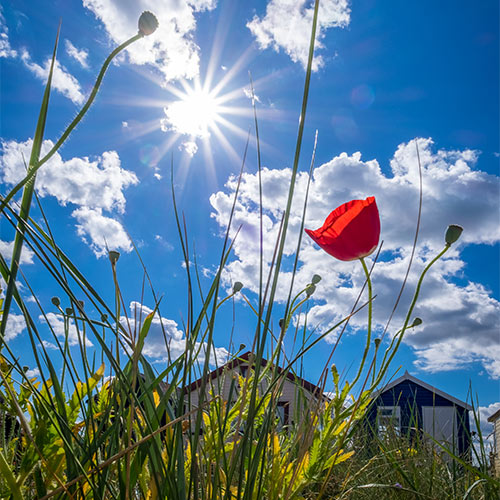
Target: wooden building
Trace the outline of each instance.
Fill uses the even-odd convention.
[[[319,387],[288,371],[285,375],[277,404],[277,412],[282,425],[288,425],[298,421],[303,412],[311,407],[311,403],[326,399]],[[231,403],[236,400],[238,389],[237,375],[247,377],[249,366],[254,366],[254,354],[249,351],[237,357],[208,374],[205,378],[205,400],[210,399],[210,395],[220,395],[224,401]],[[186,386],[185,393],[185,401],[189,400],[190,408],[197,408],[200,395],[200,391],[203,384],[203,377]],[[267,382],[265,380],[260,386],[261,394],[266,388]],[[262,359],[262,366],[267,366],[267,360]],[[278,373],[283,373],[282,368],[278,368]]]
[[[406,371],[402,376],[396,379],[374,394],[374,400],[367,413],[367,418],[375,432],[382,434],[390,430],[396,434],[407,435],[417,432],[423,437],[430,436],[451,450],[457,455],[464,456],[468,454],[471,444],[471,437],[469,417],[470,405],[422,381],[411,375]]]

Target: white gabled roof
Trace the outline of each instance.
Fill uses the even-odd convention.
[[[500,409],[499,409],[487,418],[488,422],[494,422],[499,419],[500,419]]]
[[[452,402],[456,405],[464,408],[468,410],[473,410],[472,406],[440,390],[413,376],[407,371],[403,375],[389,383],[381,389],[377,391],[372,395],[374,399],[384,393],[396,386],[402,382],[408,380],[422,387],[427,389],[433,393],[438,395]]]

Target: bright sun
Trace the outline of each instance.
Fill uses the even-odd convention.
[[[247,116],[251,110],[249,106],[238,107],[230,102],[243,98],[248,99],[248,93],[245,88],[240,87],[228,92],[223,92],[225,86],[233,75],[232,69],[215,85],[211,87],[211,78],[206,78],[203,84],[196,78],[194,82],[180,81],[181,88],[168,84],[167,89],[172,93],[175,99],[163,103],[165,116],[161,121],[161,129],[165,132],[173,132],[162,147],[160,153],[160,158],[175,142],[180,141],[178,149],[185,152],[190,159],[198,152],[200,142],[203,146],[206,163],[209,167],[213,167],[212,148],[212,142],[214,138],[218,141],[235,162],[240,161],[240,157],[226,137],[226,132],[229,131],[247,139],[247,133],[225,117],[237,115]]]
[[[155,178],[161,179],[159,163],[168,152],[181,151],[183,166],[190,165],[192,159],[200,149],[203,156],[203,164],[210,175],[215,179],[216,171],[213,154],[214,147],[223,149],[235,165],[241,162],[241,151],[235,151],[235,141],[228,139],[227,134],[234,135],[247,142],[249,137],[249,132],[242,129],[238,121],[242,119],[253,119],[253,111],[249,99],[254,103],[259,102],[258,97],[254,96],[252,87],[235,85],[233,89],[227,90],[228,86],[244,65],[251,51],[247,51],[231,68],[220,66],[224,73],[221,79],[214,83],[213,78],[217,70],[217,59],[211,60],[203,82],[198,77],[190,81],[182,80],[174,84],[168,83],[163,87],[171,94],[169,99],[144,99],[148,106],[163,108],[164,117],[160,119],[160,129],[167,134],[164,142],[157,145],[145,145],[142,162],[155,168]],[[139,137],[158,129],[158,119],[150,121],[127,132],[134,137]],[[185,178],[189,169],[183,168]],[[177,179],[182,183],[185,179]]]
[[[180,134],[184,134],[196,138],[206,138],[210,136],[210,131],[220,119],[219,113],[220,109],[217,97],[207,90],[200,88],[188,88],[181,98],[165,107],[165,113],[171,129]]]

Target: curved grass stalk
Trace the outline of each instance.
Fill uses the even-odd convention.
[[[62,145],[87,112],[95,98],[105,74],[111,62],[117,54],[136,41],[144,36],[141,32],[132,37],[114,49],[106,59],[99,73],[93,88],[89,97],[78,114],[68,126],[51,150],[41,160],[39,157],[43,141],[52,81],[60,30],[60,25],[58,30],[45,91],[34,137],[27,174],[25,178],[17,184],[1,202],[0,209],[2,213],[7,205],[17,192],[24,188],[21,204],[20,217],[15,238],[7,290],[5,296],[4,307],[0,329],[0,352],[3,345],[8,317],[12,301],[13,287],[17,274],[24,239],[25,223],[28,219],[35,185],[35,179],[38,169],[53,156]]]

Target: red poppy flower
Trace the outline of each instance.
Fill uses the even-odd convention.
[[[343,261],[350,261],[364,257],[372,253],[378,245],[380,233],[380,222],[378,209],[374,197],[369,197],[365,200],[352,200],[336,208],[327,218],[322,227],[314,231],[305,229],[308,235],[325,251],[336,258]]]

